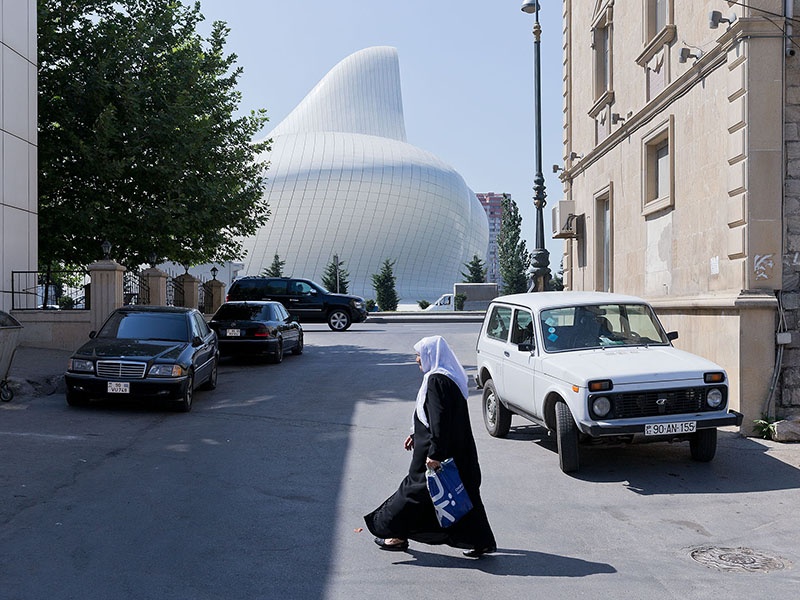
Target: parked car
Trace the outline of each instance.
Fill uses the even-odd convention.
[[[313,281],[305,279],[251,276],[238,279],[232,283],[227,295],[227,301],[252,300],[270,300],[282,303],[289,313],[303,322],[326,322],[333,331],[343,331],[349,328],[351,324],[365,321],[368,315],[363,297],[332,293]]]
[[[71,356],[65,376],[67,403],[71,406],[85,405],[92,398],[121,398],[136,397],[174,401],[179,411],[188,412],[192,407],[194,390],[199,387],[212,390],[216,387],[219,356],[217,335],[207,324],[202,314],[195,309],[175,307],[149,306],[127,306],[113,311],[99,331],[90,333],[90,339]]]
[[[302,327],[295,317],[290,316],[281,303],[269,301],[235,301],[222,304],[209,322],[210,327],[217,333],[221,355],[244,355],[249,356],[268,355],[274,363],[278,363],[282,361],[285,352],[290,350],[294,355],[302,354],[304,344]]]
[[[514,413],[555,432],[561,471],[570,472],[579,470],[579,443],[689,440],[692,459],[709,462],[715,456],[718,426],[741,425],[742,415],[728,408],[728,383],[726,371],[713,362],[673,347],[671,341],[678,338],[677,333],[666,334],[651,306],[637,297],[597,292],[545,292],[502,296],[493,301],[487,312],[477,344],[478,386],[483,388],[482,403],[485,426],[493,437],[506,437]]]

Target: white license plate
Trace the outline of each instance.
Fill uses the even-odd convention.
[[[107,382],[107,392],[114,394],[126,394],[130,393],[130,382]]]
[[[666,423],[654,424],[649,424],[645,426],[645,436],[670,435],[692,433],[696,431],[696,421],[691,421],[689,422]]]
[[[227,337],[240,337],[241,335],[241,330],[239,329],[227,329],[226,334]]]

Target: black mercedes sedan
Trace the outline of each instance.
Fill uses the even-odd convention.
[[[282,361],[285,352],[291,350],[293,354],[303,354],[303,329],[299,322],[291,316],[282,304],[276,301],[233,301],[222,304],[208,324],[217,332],[221,355],[258,356],[266,355],[272,362],[278,363]]]
[[[184,413],[190,411],[193,403],[193,393],[196,388],[212,389],[216,388],[219,354],[217,335],[207,324],[202,314],[197,309],[160,306],[127,306],[113,311],[99,331],[90,333],[91,339],[78,349],[70,359],[65,375],[67,403],[71,406],[85,405],[91,398],[118,399],[133,397],[168,400],[175,403],[176,408]]]

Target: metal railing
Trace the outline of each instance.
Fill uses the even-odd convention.
[[[42,272],[34,271],[12,271],[11,284],[12,310],[86,310],[90,308],[90,276],[86,270],[70,271],[63,270]]]
[[[166,302],[168,306],[184,306],[184,289],[183,282],[171,274],[167,281],[166,290]]]
[[[141,273],[126,271],[123,276],[123,301],[124,305],[145,305],[150,304],[150,292],[148,283]]]

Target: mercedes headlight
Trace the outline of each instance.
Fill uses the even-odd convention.
[[[180,377],[185,374],[185,370],[178,364],[156,364],[151,367],[149,374],[156,377]]]
[[[81,359],[75,358],[70,358],[68,364],[68,371],[83,372],[94,373],[94,362],[90,360]]]

